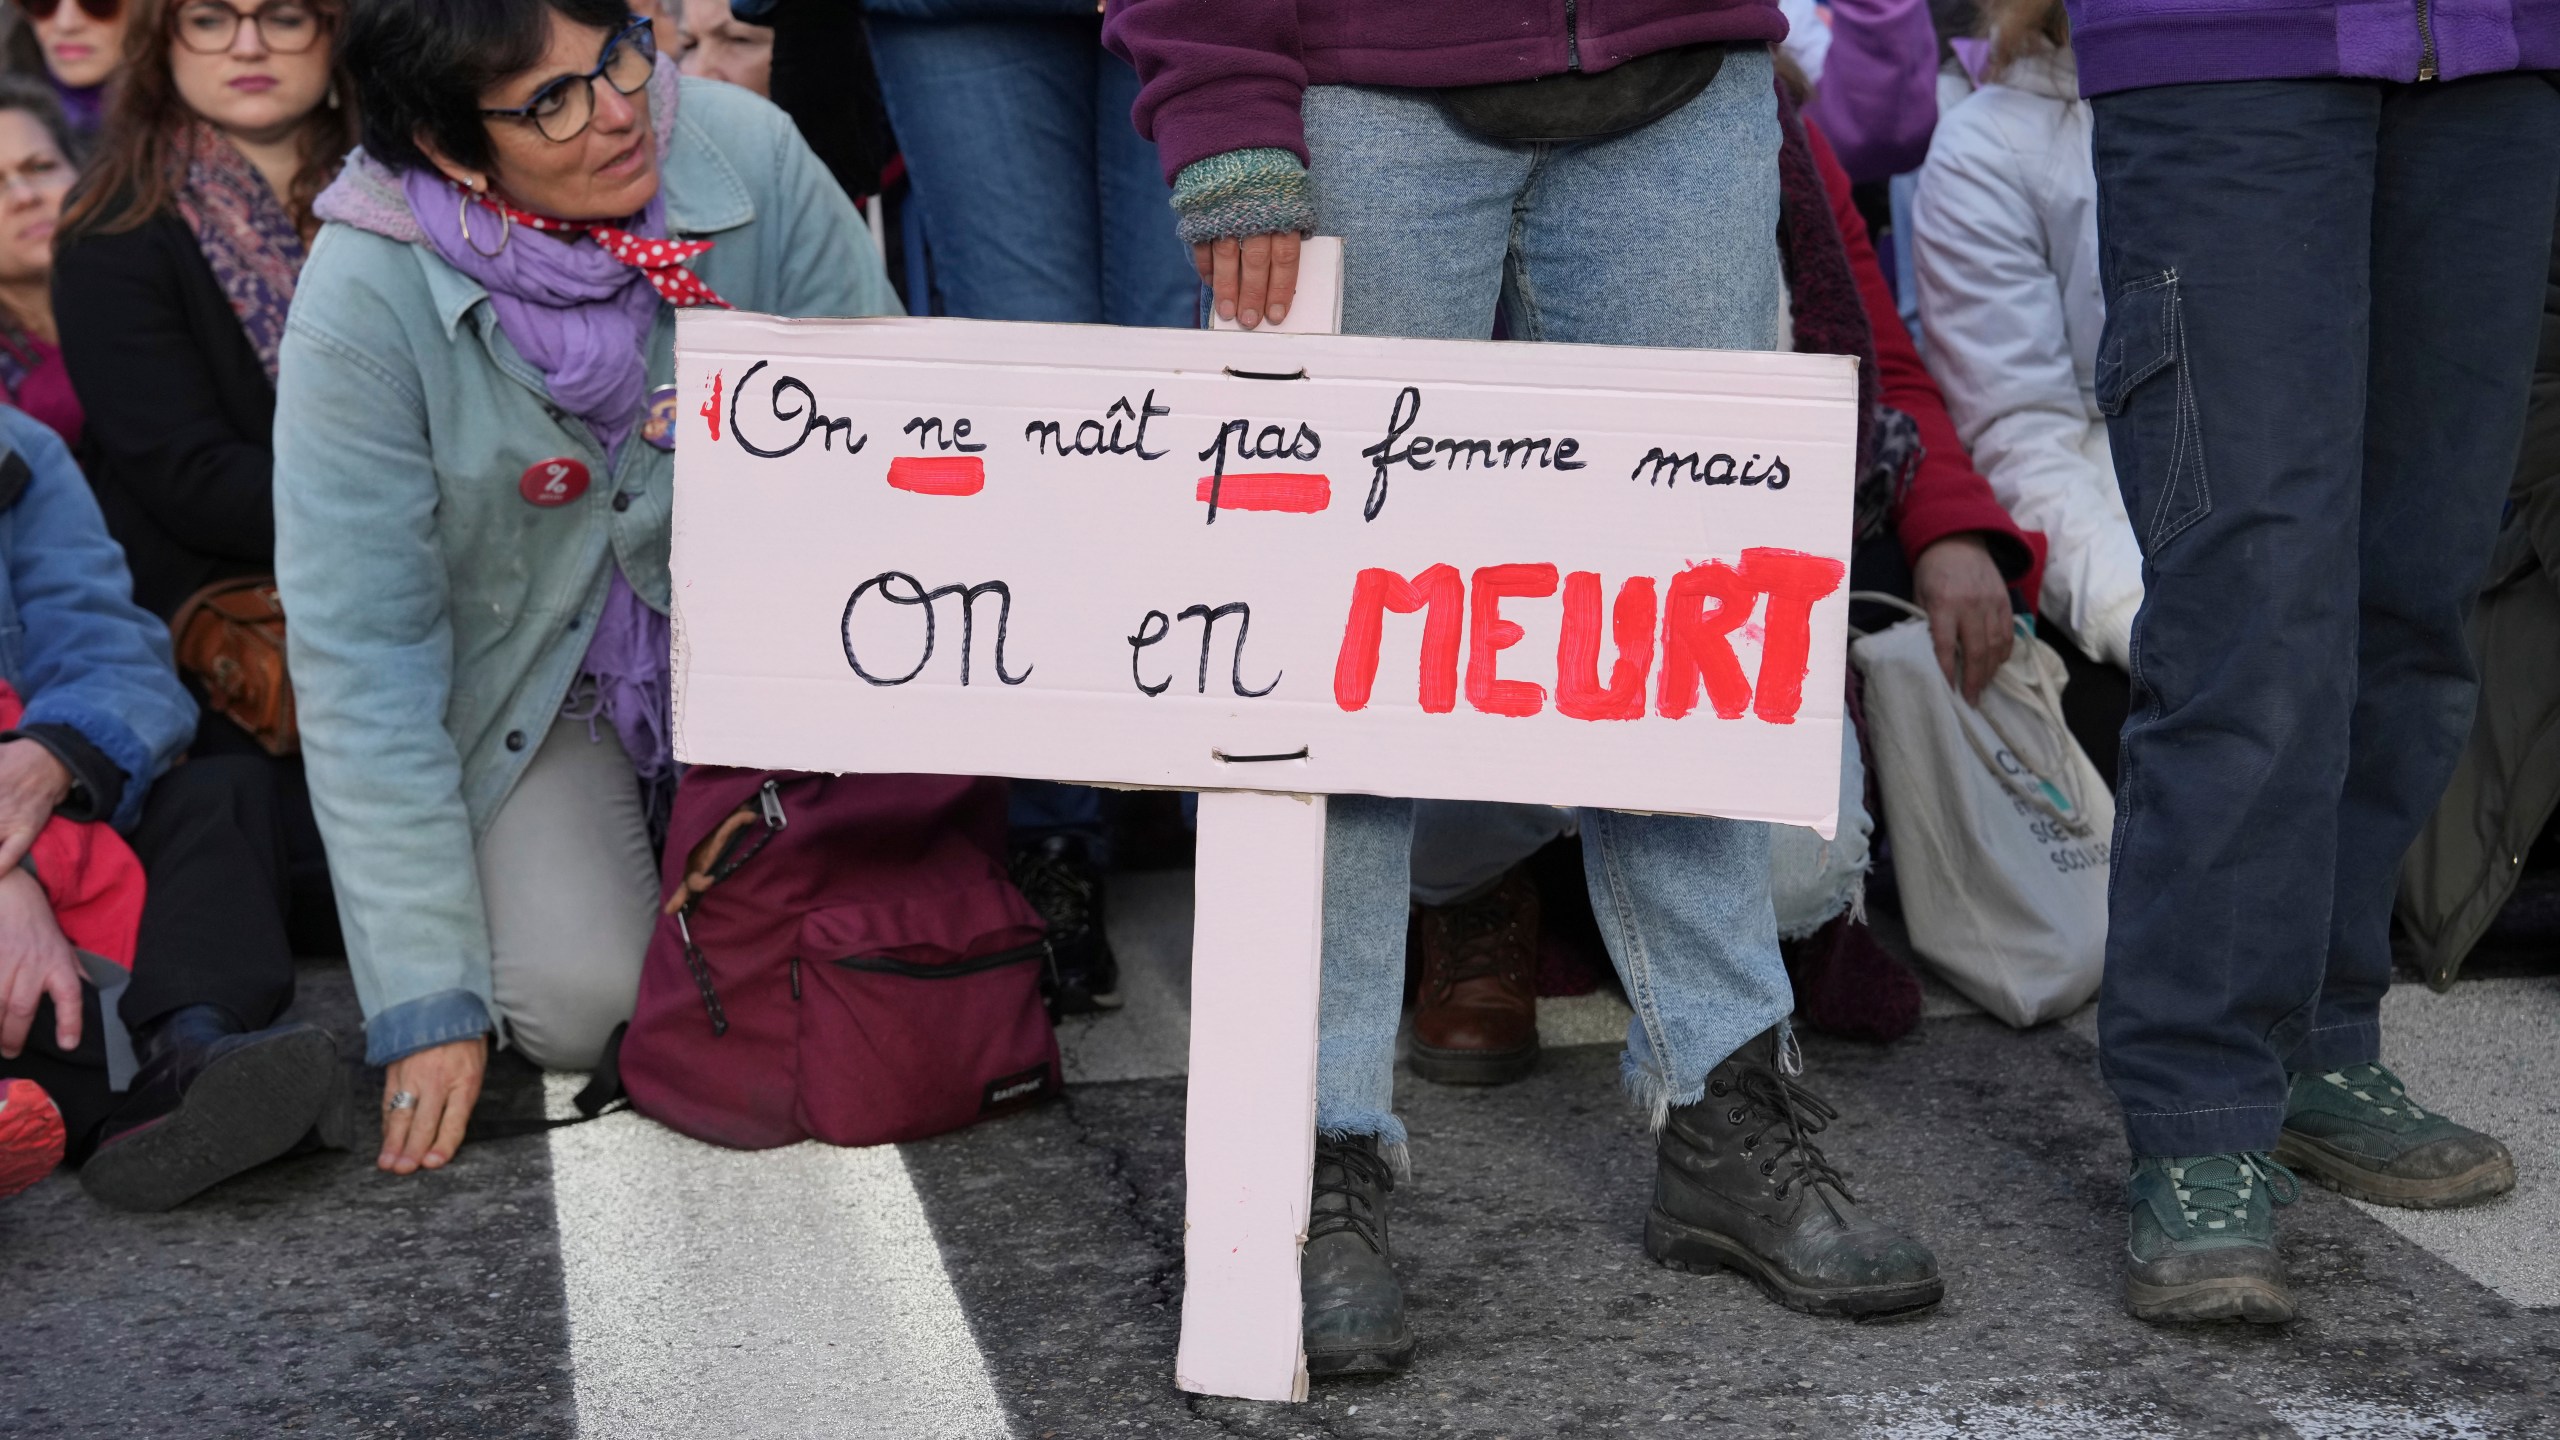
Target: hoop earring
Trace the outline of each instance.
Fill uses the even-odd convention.
[[[501,226],[500,244],[493,250],[482,250],[474,240],[468,226],[468,213],[473,197],[465,193],[460,199],[458,209],[458,223],[463,240],[476,254],[488,259],[495,259],[504,252],[511,239],[512,221],[500,210]]]

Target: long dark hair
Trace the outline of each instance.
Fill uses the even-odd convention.
[[[100,145],[83,179],[67,203],[57,246],[86,234],[127,232],[172,208],[185,160],[179,138],[195,115],[178,92],[171,65],[174,10],[186,0],[128,0],[133,8],[124,43],[123,64],[114,83]],[[307,237],[318,227],[311,208],[356,142],[359,124],[353,101],[355,89],[336,35],[344,16],[343,0],[306,0],[321,25],[331,33],[331,102],[316,106],[302,122],[299,134],[301,163],[283,200],[294,225]]]

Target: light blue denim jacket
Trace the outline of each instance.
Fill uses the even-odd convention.
[[[326,224],[300,277],[282,350],[275,429],[276,554],[306,763],[375,1064],[492,1029],[490,940],[474,845],[527,766],[568,694],[607,592],[611,557],[647,605],[666,610],[672,457],[644,443],[626,443],[610,465],[583,422],[551,402],[542,377],[500,332],[487,293],[424,245],[388,170],[358,155],[320,207]],[[670,234],[715,242],[692,268],[740,310],[806,317],[878,315],[898,308],[858,214],[782,113],[741,89],[663,74],[651,88]],[[583,497],[551,510],[528,505],[517,489],[526,468],[552,457],[576,457],[594,477]],[[650,386],[671,383],[673,320],[663,309],[648,344]]]
[[[0,405],[0,478],[13,457],[26,463],[23,489],[0,510],[0,674],[26,705],[21,727],[59,723],[75,731],[126,774],[125,788],[112,823],[126,829],[138,818],[149,783],[165,770],[195,735],[198,709],[175,675],[167,626],[133,602],[125,555],[109,535],[94,496],[61,440],[48,427],[15,409]]]

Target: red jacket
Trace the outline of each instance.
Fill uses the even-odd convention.
[[[1950,535],[1972,531],[2010,539],[2014,547],[1991,538],[1992,555],[2013,587],[2032,600],[2038,594],[2046,543],[2043,534],[2019,528],[1971,462],[1949,415],[1941,392],[1925,367],[1902,320],[1853,197],[1851,181],[1818,127],[1807,121],[1807,133],[1873,334],[1882,402],[1913,418],[1926,451],[1893,524],[1906,556],[1915,563],[1924,548]],[[2013,570],[2021,550],[2030,560],[2023,574]]]
[[[28,856],[38,881],[51,904],[58,927],[76,949],[91,952],[127,970],[132,969],[146,887],[142,865],[122,837],[104,822],[76,822],[57,815],[47,820]],[[0,680],[0,729],[15,728],[25,709],[14,688]]]

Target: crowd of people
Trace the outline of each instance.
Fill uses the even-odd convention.
[[[2540,394],[2547,281],[2560,293],[2560,22],[2525,0],[2435,24],[2422,0],[2355,11],[2319,3],[2194,15],[2159,0],[1623,0],[1220,0],[413,0],[18,0],[0,83],[0,872],[0,1195],[67,1163],[106,1205],[164,1210],[256,1165],[366,1134],[330,1035],[288,1020],[296,955],[347,957],[380,1085],[383,1171],[437,1170],[461,1151],[493,1046],[559,1071],[595,1068],[628,1018],[662,908],[673,760],[668,627],[674,309],[707,304],[800,318],[899,313],[1155,327],[1284,319],[1303,235],[1343,238],[1342,329],[1363,335],[1823,352],[1860,360],[1853,589],[1917,608],[1949,694],[1970,707],[2030,653],[2059,656],[2069,734],[2116,795],[2100,1057],[2128,1130],[2127,1307],[2157,1322],[2293,1318],[2274,1217],[2304,1176],[2378,1204],[2454,1206],[2513,1187],[2503,1146],[2411,1100],[2378,1035],[2400,870],[2461,762],[2484,677],[2466,623],[2493,556],[2531,551],[2560,456]],[[1318,1375],[1400,1370],[1413,1359],[1387,1214],[1409,1172],[1396,1071],[1447,1084],[1503,1084],[1535,1066],[1541,935],[1583,902],[1634,1012],[1622,1074],[1660,1146],[1645,1250],[1665,1266],[1738,1269],[1791,1309],[1856,1317],[1927,1311],[1945,1287],[1934,1253],[1843,1182],[1793,1027],[1886,1042],[1918,1022],[1921,980],[1867,922],[1894,836],[1852,675],[1836,837],[1733,820],[1343,796],[1329,808],[1313,1210],[1303,1267],[1307,1363]],[[1014,784],[1011,877],[1046,920],[1053,1012],[1117,1005],[1101,882],[1126,831],[1096,790]],[[1580,885],[1539,884],[1532,858],[1578,836]],[[2552,796],[2512,799],[2538,833]]]

